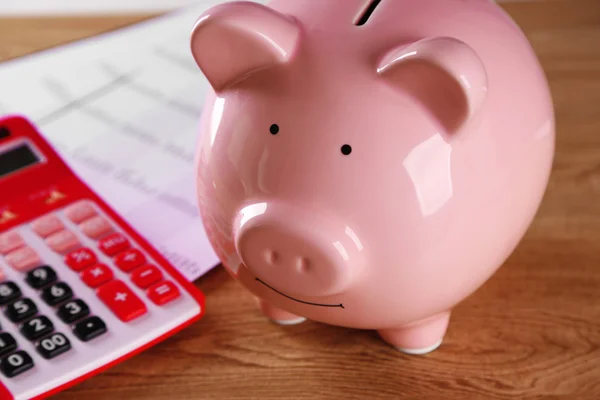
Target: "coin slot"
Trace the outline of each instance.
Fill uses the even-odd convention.
[[[358,20],[354,21],[356,26],[361,26],[365,24],[369,19],[377,7],[381,2],[381,0],[370,0],[368,4],[368,5],[364,11],[360,16]]]

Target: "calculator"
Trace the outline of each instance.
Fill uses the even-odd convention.
[[[204,294],[182,275],[148,242],[77,176],[28,119],[18,114],[0,119],[0,399],[39,399],[49,397],[128,358],[161,341],[200,319],[204,313]]]

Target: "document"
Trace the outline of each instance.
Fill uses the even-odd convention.
[[[217,265],[219,261],[208,242],[198,211],[195,193],[194,155],[199,133],[198,129],[204,98],[209,85],[192,59],[189,47],[189,34],[194,23],[203,10],[220,2],[205,0],[199,4],[113,32],[0,64],[0,115],[21,114],[32,121],[77,174],[145,237],[192,282]]]

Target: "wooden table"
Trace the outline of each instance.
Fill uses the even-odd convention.
[[[207,315],[202,321],[140,355],[56,396],[60,399],[128,399],[382,399],[600,399],[600,1],[536,1],[507,4],[505,8],[525,30],[539,56],[548,75],[555,100],[558,132],[556,161],[546,197],[530,231],[505,265],[486,285],[455,309],[445,342],[436,352],[424,357],[407,357],[386,346],[375,333],[337,328],[310,322],[294,327],[280,327],[266,321],[256,309],[252,297],[218,268],[197,283],[207,296]],[[150,16],[125,17],[5,19],[0,21],[0,59],[6,59],[109,30]]]

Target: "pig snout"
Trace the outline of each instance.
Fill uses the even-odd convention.
[[[293,295],[313,297],[337,294],[349,288],[361,273],[364,263],[363,245],[353,230],[330,215],[311,213],[281,204],[258,203],[244,208],[238,216],[235,232],[236,249],[245,266],[264,284],[285,295]]]

